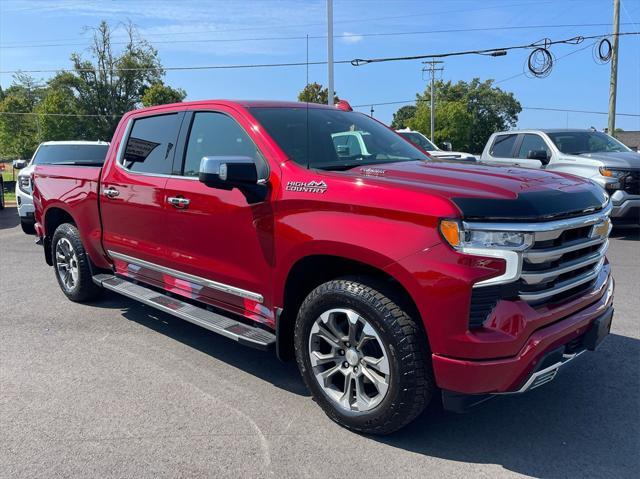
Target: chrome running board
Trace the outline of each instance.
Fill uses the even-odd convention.
[[[231,318],[191,304],[130,281],[124,278],[109,274],[99,274],[92,277],[93,281],[100,286],[187,321],[248,346],[263,350],[268,350],[275,344],[276,338],[274,334],[260,328],[250,326]]]

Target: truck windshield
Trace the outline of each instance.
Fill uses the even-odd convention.
[[[94,144],[43,144],[38,149],[33,160],[32,164],[54,164],[103,165],[109,145],[105,144],[96,145]]]
[[[435,145],[424,136],[417,132],[399,132],[397,133],[415,145],[426,151],[437,151],[438,149]]]
[[[574,132],[569,131],[565,132],[552,132],[547,134],[562,153],[576,155],[587,153],[608,152],[626,152],[631,150],[617,140],[606,134],[600,132],[590,131],[576,131]]]
[[[429,160],[425,154],[401,138],[394,132],[364,114],[335,109],[311,107],[278,108],[264,107],[252,107],[250,111],[291,160],[306,167],[331,170],[344,170],[358,166],[401,161]]]

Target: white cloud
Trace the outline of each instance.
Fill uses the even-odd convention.
[[[349,44],[353,44],[361,42],[364,38],[363,36],[355,33],[348,32],[344,32],[342,37],[340,39],[345,43]]]

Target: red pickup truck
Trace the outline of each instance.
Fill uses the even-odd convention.
[[[103,167],[42,165],[35,168],[34,177],[37,237],[65,295],[73,301],[93,301],[103,289],[111,290],[235,340],[244,345],[267,349],[274,347],[280,359],[295,357],[302,375],[315,400],[333,420],[356,431],[383,434],[397,430],[415,418],[438,394],[448,409],[462,410],[496,395],[521,393],[553,380],[560,367],[588,350],[594,350],[609,332],[612,316],[613,281],[605,254],[608,244],[610,203],[603,189],[591,182],[568,175],[525,169],[451,163],[432,159],[384,125],[342,103],[335,107],[282,102],[202,101],[142,109],[125,114],[116,131]]]

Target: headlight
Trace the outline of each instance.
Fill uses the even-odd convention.
[[[627,173],[626,171],[614,170],[609,169],[605,167],[600,167],[599,170],[600,174],[605,177],[614,178],[620,178],[624,177]]]
[[[29,176],[19,176],[18,179],[18,186],[21,191],[26,194],[30,194],[30,180]]]
[[[530,233],[508,231],[464,230],[459,221],[445,220],[440,222],[440,231],[445,240],[456,250],[463,251],[469,249],[482,249],[501,250],[518,251],[523,250],[529,247],[533,244],[533,235]]]
[[[532,246],[534,241],[534,235],[531,233],[511,231],[498,231],[478,229],[470,229],[465,230],[463,224],[454,220],[442,220],[439,227],[442,237],[456,250],[461,253],[474,256],[489,257],[503,260],[505,264],[504,272],[490,278],[475,283],[474,287],[509,283],[516,280],[520,275],[522,264],[522,251]]]

